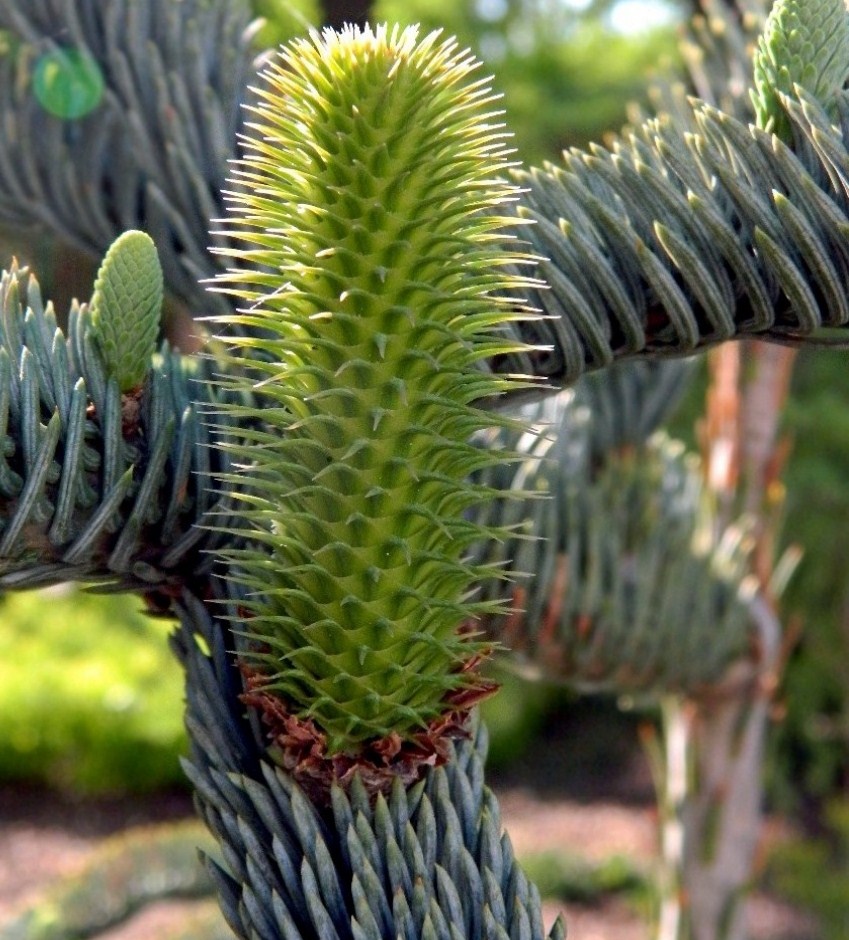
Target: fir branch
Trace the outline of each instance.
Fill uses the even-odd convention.
[[[218,401],[203,365],[174,353],[166,344],[144,364],[139,385],[124,394],[103,361],[87,305],[72,307],[67,334],[58,328],[52,305],[43,303],[36,279],[25,270],[13,267],[0,282],[0,587],[20,588],[66,580],[103,581],[114,589],[165,590],[200,570],[208,571],[214,560],[202,551],[215,545],[219,539],[194,524],[223,510],[212,477],[228,466],[226,455],[210,449],[207,429],[198,412]]]
[[[0,29],[8,30],[18,47],[0,57],[0,220],[11,226],[38,226],[98,258],[121,232],[131,229],[145,230],[157,244],[169,291],[196,313],[229,309],[225,299],[205,294],[198,282],[214,273],[215,265],[208,252],[210,221],[223,215],[221,193],[229,161],[235,157],[237,133],[253,60],[250,9],[246,0],[152,0],[143,4],[96,0],[0,0]],[[33,91],[39,64],[69,52],[86,56],[103,77],[104,91],[99,104],[86,116],[71,120],[49,114]],[[213,244],[223,246],[223,239],[214,236]]]
[[[532,292],[532,301],[552,319],[522,327],[523,336],[548,347],[547,354],[514,358],[502,364],[568,384],[584,373],[624,358],[685,355],[729,339],[751,337],[793,344],[830,341],[823,328],[846,329],[849,322],[842,290],[849,272],[845,240],[849,217],[849,160],[843,123],[849,110],[844,95],[838,99],[839,125],[834,126],[816,101],[799,89],[797,98],[786,98],[786,108],[803,144],[794,153],[779,139],[699,102],[693,102],[693,118],[699,133],[683,133],[666,118],[653,119],[609,150],[599,147],[564,154],[564,164],[518,175],[528,191],[520,214],[538,223],[521,232],[544,258],[539,271],[551,289]]]
[[[752,73],[752,49],[766,22],[770,0],[699,0],[700,11],[683,25],[679,47],[691,87],[700,99],[741,120],[748,120],[753,112],[749,91]],[[668,94],[658,100],[653,94],[652,101],[660,111],[667,112]],[[675,109],[675,113],[687,122],[686,108]]]
[[[660,434],[645,441],[621,439],[619,448],[606,432],[593,429],[594,416],[583,407],[577,394],[566,393],[540,407],[526,410],[526,417],[549,429],[544,436],[517,441],[508,436],[501,444],[526,450],[527,460],[510,475],[505,471],[490,481],[501,488],[539,489],[549,493],[548,501],[492,503],[486,523],[515,527],[516,538],[485,547],[479,560],[504,567],[511,574],[513,613],[486,621],[487,633],[512,651],[513,659],[545,677],[566,682],[583,691],[649,696],[681,693],[698,697],[723,681],[731,664],[748,653],[751,630],[748,595],[743,587],[751,544],[745,521],[717,534],[697,460]],[[646,376],[621,374],[621,385],[639,388]],[[605,397],[601,386],[592,392],[595,402]],[[614,448],[602,452],[599,444],[613,443]]]
[[[229,619],[210,616],[208,606],[186,591],[177,604],[182,626],[173,642],[187,673],[187,719],[193,749],[186,770],[195,787],[200,813],[221,843],[223,863],[207,863],[218,888],[224,914],[237,936],[289,940],[383,940],[386,936],[406,940],[543,940],[540,898],[517,864],[508,837],[502,834],[497,800],[482,782],[486,734],[480,726],[473,741],[458,744],[455,757],[444,767],[430,770],[422,782],[406,790],[398,780],[387,796],[372,800],[359,781],[347,793],[334,786],[331,805],[324,810],[312,803],[290,776],[260,756],[253,715],[245,716],[238,694],[240,684],[228,651]],[[215,594],[226,606],[219,612],[233,616],[241,601],[239,594],[225,595]],[[566,933],[559,918],[547,937],[562,940]]]
[[[618,363],[603,371],[589,374],[573,385],[574,399],[570,411],[585,407],[589,413],[589,449],[588,458],[593,465],[599,465],[609,454],[643,447],[652,435],[666,424],[677,409],[693,378],[695,361],[671,359],[667,360],[635,360]]]

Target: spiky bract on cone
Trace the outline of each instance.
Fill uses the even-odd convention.
[[[792,126],[780,99],[780,94],[795,95],[794,86],[798,85],[804,88],[828,111],[849,75],[849,19],[844,0],[775,0],[753,58],[755,87],[752,97],[760,127],[767,127],[771,119],[773,132],[787,142],[792,143]]]
[[[102,355],[108,376],[115,378],[122,392],[128,392],[141,385],[156,347],[163,297],[163,276],[155,244],[146,233],[132,229],[118,237],[109,248],[98,271],[90,306],[92,330]]]
[[[470,544],[491,534],[464,517],[470,507],[489,497],[488,488],[468,482],[469,473],[501,459],[468,444],[474,431],[506,421],[476,407],[522,381],[488,372],[482,360],[517,348],[498,328],[524,314],[497,296],[503,290],[521,288],[525,279],[504,272],[528,258],[505,247],[507,219],[499,215],[516,191],[498,176],[511,165],[488,83],[467,81],[477,62],[434,33],[418,43],[415,30],[380,27],[324,33],[292,44],[267,66],[230,201],[229,234],[245,248],[229,252],[238,266],[219,285],[248,303],[237,322],[246,337],[232,340],[229,370],[246,376],[233,382],[252,391],[258,406],[233,406],[246,430],[238,455],[245,473],[225,480],[242,501],[249,549],[233,553],[235,576],[248,590],[249,663],[291,712],[326,736],[327,754],[354,753],[377,738],[409,738],[476,693],[476,672],[465,667],[486,648],[459,628],[489,608],[471,597],[475,585],[493,572],[465,561]]]

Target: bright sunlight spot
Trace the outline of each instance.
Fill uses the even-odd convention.
[[[675,18],[675,12],[670,5],[656,0],[624,0],[613,7],[608,18],[611,27],[617,32],[625,34],[634,34],[670,24]]]
[[[680,17],[680,11],[668,0],[618,0],[609,9],[603,18],[609,28],[621,34],[628,35],[636,34],[670,24]],[[589,7],[591,0],[530,0],[537,13],[547,9],[552,15],[552,21],[558,21],[557,12],[569,11],[567,15],[579,14]],[[480,19],[488,23],[499,23],[507,17],[511,9],[509,0],[475,0],[475,12]],[[571,22],[568,16],[566,22]]]

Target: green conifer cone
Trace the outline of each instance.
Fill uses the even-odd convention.
[[[788,143],[793,143],[791,123],[780,100],[780,95],[794,95],[794,86],[798,85],[804,88],[828,111],[849,75],[849,19],[844,0],[776,0],[757,45],[753,61],[755,88],[752,95],[759,126],[765,129],[772,120],[772,131]]]
[[[382,28],[315,34],[284,50],[266,69],[231,200],[230,235],[245,249],[229,252],[238,265],[219,285],[248,303],[237,319],[245,338],[231,338],[228,371],[257,404],[228,406],[246,434],[235,453],[245,472],[225,479],[242,503],[249,526],[234,532],[251,546],[232,554],[235,578],[246,591],[248,700],[264,712],[283,763],[305,778],[340,779],[357,767],[380,788],[397,773],[415,780],[421,765],[438,762],[471,704],[491,689],[474,668],[487,649],[468,629],[491,605],[474,600],[473,589],[493,571],[467,562],[469,545],[493,533],[467,519],[468,510],[491,496],[489,488],[468,482],[472,471],[508,458],[472,447],[468,439],[481,428],[509,422],[478,407],[527,380],[494,375],[482,360],[517,348],[500,327],[522,315],[499,294],[524,287],[526,279],[505,273],[529,258],[506,247],[504,206],[515,199],[516,189],[499,176],[512,164],[487,82],[468,82],[476,61],[433,33],[418,43],[415,29]]]
[[[156,347],[163,297],[163,276],[155,244],[145,232],[130,230],[118,237],[109,248],[98,271],[90,306],[92,329],[105,364],[106,373],[116,379],[122,392],[128,392],[141,385]]]

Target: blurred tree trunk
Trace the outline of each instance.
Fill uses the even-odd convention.
[[[345,24],[364,26],[369,20],[374,0],[321,0],[322,22],[324,26],[339,30]]]
[[[699,429],[707,484],[716,501],[718,525],[722,530],[743,511],[753,519],[752,577],[759,590],[750,603],[753,632],[752,650],[731,669],[724,684],[703,697],[665,703],[662,714],[664,739],[661,783],[662,891],[657,940],[747,940],[746,895],[755,877],[762,820],[764,747],[772,709],[772,697],[780,681],[790,638],[779,619],[780,569],[799,557],[792,549],[780,557],[776,548],[785,492],[780,478],[789,445],[780,436],[779,422],[787,397],[796,351],[782,346],[751,342],[722,345],[708,354],[711,377],[705,416]]]

